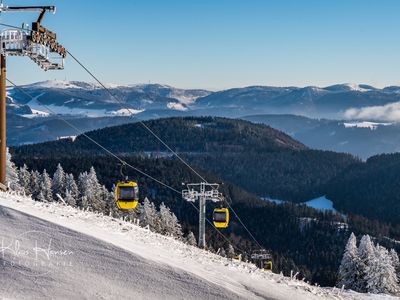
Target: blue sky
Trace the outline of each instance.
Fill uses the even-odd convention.
[[[6,5],[57,5],[57,14],[46,14],[43,25],[56,32],[61,43],[88,66],[103,81],[113,83],[162,83],[184,88],[199,88],[218,89],[252,85],[301,86],[314,85],[323,86],[335,83],[365,83],[380,87],[389,85],[400,84],[400,0],[274,0],[115,0],[111,1],[45,0],[38,1],[20,0],[4,0]],[[67,59],[65,71],[44,72],[26,58],[10,57],[8,61],[8,77],[18,83],[26,83],[51,79],[59,79],[93,81],[71,59]],[[24,13],[20,14],[4,14],[0,16],[2,22],[20,25],[22,21],[31,22],[36,18],[36,14]]]

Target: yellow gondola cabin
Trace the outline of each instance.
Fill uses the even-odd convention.
[[[229,210],[226,208],[215,208],[213,214],[213,222],[215,227],[220,228],[227,228],[229,223]]]
[[[118,182],[116,187],[115,194],[116,203],[118,208],[122,210],[126,210],[135,209],[138,203],[139,199],[139,191],[138,186],[136,182],[131,181],[129,182]]]

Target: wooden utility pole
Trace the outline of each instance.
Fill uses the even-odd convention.
[[[1,53],[0,58],[1,69],[0,76],[0,190],[7,190],[6,173],[6,62],[5,55]]]

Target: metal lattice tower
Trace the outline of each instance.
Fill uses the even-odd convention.
[[[186,184],[187,189],[182,191],[182,196],[186,201],[193,202],[199,199],[199,236],[198,245],[201,249],[206,247],[205,234],[206,210],[206,201],[220,202],[225,200],[222,195],[219,191],[219,184],[215,183],[208,183],[202,182],[200,183],[194,183]]]

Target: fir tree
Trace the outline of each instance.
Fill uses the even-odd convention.
[[[190,231],[187,236],[186,239],[186,243],[190,245],[195,246],[197,245],[197,243],[194,233],[191,231]]]
[[[226,249],[226,254],[228,258],[233,258],[235,256],[235,252],[234,247],[230,244],[229,243],[227,250]]]
[[[375,259],[373,259],[367,267],[366,278],[365,276],[366,287],[366,291],[372,293],[376,293],[395,294],[398,290],[397,278],[395,269],[392,263],[392,260],[387,249],[381,246],[377,245],[375,249]]]
[[[367,285],[368,275],[370,268],[373,264],[376,258],[374,246],[372,243],[369,235],[364,235],[361,239],[358,249],[360,271],[357,282],[358,282],[357,286],[355,290],[361,292],[367,292],[368,290]]]
[[[176,217],[164,203],[161,203],[159,210],[159,214],[160,218],[159,220],[160,232],[161,233],[165,235],[170,235],[175,237],[180,238],[182,237],[182,233],[181,226],[178,221]]]
[[[115,203],[115,185],[113,185],[112,190],[106,197],[105,208],[104,207],[106,215],[110,215],[116,217],[120,217],[121,213],[117,207]],[[137,207],[138,211],[141,211],[141,206]]]
[[[80,196],[77,202],[77,206],[82,208],[86,209],[88,205],[88,200],[87,195],[90,194],[90,189],[89,185],[88,176],[87,172],[82,172],[84,173],[80,173],[78,179],[78,184],[79,194]]]
[[[359,260],[357,247],[357,243],[355,235],[352,232],[346,245],[342,260],[339,268],[338,281],[338,286],[340,287],[344,286],[345,288],[349,289],[358,290],[358,281],[360,277],[359,270]]]
[[[65,193],[64,200],[67,204],[74,207],[75,205],[76,207],[76,198],[74,198],[71,192],[67,189]]]
[[[26,165],[25,163],[23,166],[19,168],[18,177],[19,175],[19,181],[21,188],[25,193],[26,195],[30,195],[32,194],[31,185],[31,174],[30,174]]]
[[[66,176],[64,171],[60,163],[57,166],[57,168],[53,176],[52,183],[53,196],[55,199],[57,194],[58,194],[62,197],[66,196],[65,195],[66,180]]]
[[[9,150],[7,147],[6,152],[6,179],[7,185],[11,190],[16,191],[21,191],[21,187],[19,183],[18,169],[12,161],[11,158],[11,153],[10,155]]]
[[[78,199],[79,195],[79,190],[74,178],[73,174],[67,174],[65,177],[65,189],[66,193],[68,191],[75,200],[75,201]]]
[[[103,211],[105,206],[105,202],[103,201],[101,185],[98,181],[95,170],[92,166],[89,173],[85,172],[79,175],[78,184],[81,196],[80,206],[84,208],[88,207],[88,206],[97,211]]]
[[[54,200],[52,194],[53,196],[52,189],[52,182],[50,177],[46,171],[46,169],[44,169],[41,177],[40,186],[40,191],[39,198],[38,196],[39,201],[47,201],[49,202]]]
[[[40,173],[36,170],[32,170],[30,174],[30,189],[32,196],[33,199],[38,199],[38,197],[40,193],[40,189],[41,177]]]
[[[399,281],[400,263],[398,255],[395,249],[391,249],[389,253],[391,258],[392,264],[394,267],[396,271],[398,281],[399,283]]]
[[[160,228],[159,224],[159,220],[158,213],[155,207],[154,203],[150,202],[147,196],[144,200],[143,205],[143,210],[141,216],[141,224],[142,226],[146,226],[148,225],[152,231],[159,232],[159,228]]]

